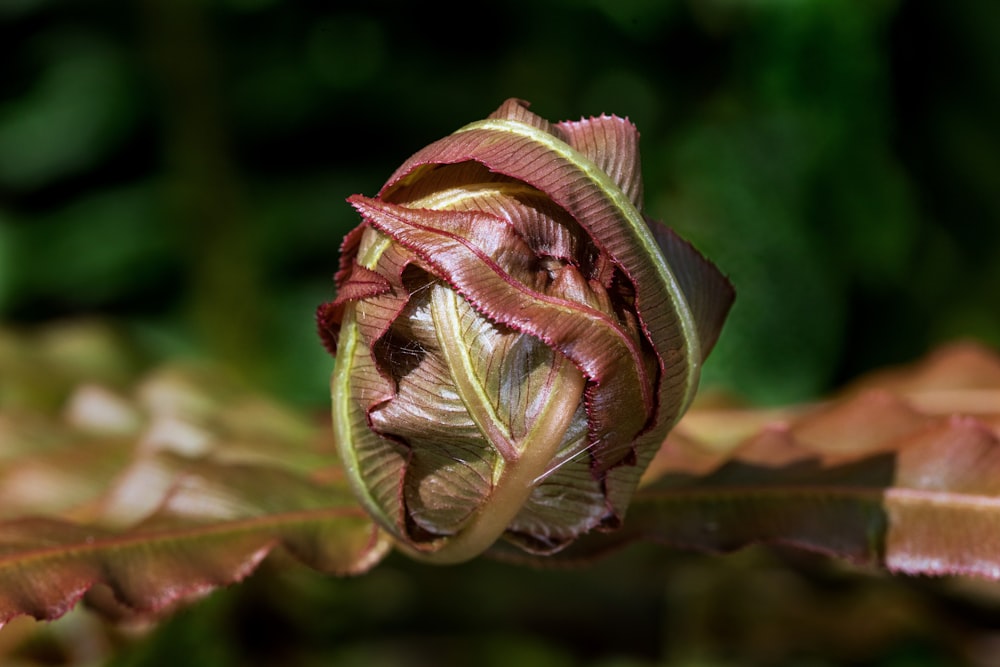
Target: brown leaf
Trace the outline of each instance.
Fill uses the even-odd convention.
[[[337,499],[328,486],[309,482],[293,475],[258,467],[219,466],[204,463],[188,466],[156,515],[121,531],[50,518],[29,518],[0,522],[0,624],[19,614],[28,614],[41,619],[53,619],[65,613],[95,584],[109,585],[118,602],[140,612],[154,612],[245,578],[274,548],[281,546],[308,565],[325,572],[341,575],[359,573],[377,562],[386,546],[366,515],[349,500]]]
[[[68,612],[93,586],[106,585],[117,604],[142,613],[159,612],[245,577],[276,548],[320,571],[338,575],[357,574],[374,565],[388,551],[388,543],[347,490],[343,475],[336,467],[329,429],[245,388],[217,369],[170,366],[154,370],[123,393],[93,382],[65,388],[65,376],[54,377],[51,392],[35,379],[40,395],[65,397],[61,403],[27,400],[10,377],[10,400],[0,406],[0,625],[21,613],[49,620]],[[40,367],[50,362],[49,353],[24,344]]]

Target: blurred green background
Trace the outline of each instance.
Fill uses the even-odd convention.
[[[610,112],[630,117],[642,131],[648,211],[687,235],[731,276],[740,296],[705,379],[760,403],[788,402],[815,396],[874,366],[911,359],[939,342],[963,335],[1000,344],[1000,59],[994,40],[1000,6],[994,1],[878,0],[531,0],[492,5],[483,14],[437,11],[421,3],[248,0],[0,0],[0,320],[16,324],[95,315],[119,322],[153,355],[193,354],[228,360],[269,389],[301,405],[322,405],[331,361],[317,343],[311,318],[315,305],[330,298],[339,239],[357,220],[343,198],[354,192],[372,194],[407,155],[516,96],[532,101],[534,111],[554,121]]]
[[[721,266],[738,288],[736,307],[706,370],[706,383],[763,404],[815,398],[873,367],[914,359],[941,341],[969,336],[1000,346],[1000,185],[1000,3],[989,0],[517,0],[446,11],[422,3],[232,0],[0,0],[0,324],[18,327],[93,316],[117,324],[148,361],[181,355],[223,360],[283,399],[322,412],[333,361],[321,348],[312,322],[315,305],[332,297],[339,239],[358,221],[343,199],[354,192],[373,194],[406,156],[517,96],[550,121],[609,113],[627,116],[641,129],[648,212],[678,229]],[[394,557],[361,580],[327,580],[302,572],[265,575],[181,614],[113,664],[287,665],[482,665],[820,664],[953,665],[951,648],[974,637],[987,665],[997,643],[996,602],[953,595],[952,590],[845,573],[838,567],[755,552],[723,560],[639,550],[580,573],[539,573],[486,562],[434,571]]]

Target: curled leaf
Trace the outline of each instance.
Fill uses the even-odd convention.
[[[439,562],[462,561],[483,552],[501,537],[534,554],[558,551],[586,532],[619,527],[640,474],[664,437],[693,399],[702,361],[714,343],[733,297],[728,282],[690,246],[643,216],[637,130],[626,120],[610,115],[553,125],[529,111],[525,102],[510,99],[488,118],[464,127],[413,155],[392,175],[376,197],[350,197],[363,222],[343,242],[336,300],[319,308],[320,334],[338,359],[332,382],[334,428],[337,444],[355,494],[376,520],[411,554]]]

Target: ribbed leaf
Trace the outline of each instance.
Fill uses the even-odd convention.
[[[373,198],[356,195],[349,198],[363,220],[343,245],[336,301],[319,309],[320,335],[339,356],[333,379],[335,437],[352,485],[363,505],[407,548],[440,562],[479,554],[502,534],[534,553],[555,551],[580,533],[617,526],[644,467],[692,396],[706,350],[714,341],[732,296],[729,284],[688,246],[677,243],[669,248],[682,273],[677,277],[640,210],[642,189],[636,129],[627,120],[605,116],[554,125],[528,111],[525,102],[510,99],[486,120],[467,126],[412,156]],[[687,299],[706,298],[696,310]]]
[[[380,199],[393,200],[430,165],[475,161],[498,173],[520,180],[543,192],[575,218],[599,247],[615,259],[636,289],[636,308],[656,349],[673,361],[668,364],[662,362],[657,392],[663,425],[671,425],[693,398],[702,357],[696,325],[679,284],[661,255],[641,213],[614,181],[575,146],[565,141],[547,123],[534,122],[534,117],[519,103],[509,101],[489,119],[473,123],[417,152],[396,171],[379,194]],[[580,148],[593,153],[592,132],[580,131],[563,135],[568,141],[581,140]],[[617,139],[611,135],[602,138],[608,146]]]
[[[641,350],[632,335],[607,312],[586,305],[587,284],[570,282],[575,269],[566,266],[560,277],[546,288],[538,271],[531,271],[533,257],[511,229],[482,214],[417,210],[357,196],[351,200],[370,223],[419,256],[490,319],[543,340],[573,361],[598,388],[589,398],[593,441],[620,441],[622,436],[608,437],[611,432],[634,435],[642,429],[652,411],[651,384]],[[624,448],[606,449],[606,466],[618,462],[630,448],[631,438],[624,438]],[[503,266],[486,252],[492,248],[508,257]],[[622,412],[618,406],[625,403],[646,408]],[[523,247],[523,259],[516,263],[509,258]]]
[[[610,178],[622,191],[636,209],[641,210],[643,205],[643,184],[641,174],[639,146],[639,132],[628,120],[613,116],[603,116],[599,117],[558,123],[555,126],[565,142],[593,163]]]

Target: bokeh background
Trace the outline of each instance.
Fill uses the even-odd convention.
[[[648,213],[676,228],[719,264],[737,286],[738,302],[706,371],[705,385],[759,404],[789,403],[819,397],[869,369],[915,358],[941,342],[967,336],[1000,346],[1000,50],[996,45],[1000,4],[987,0],[526,0],[439,9],[426,3],[249,0],[0,0],[0,323],[19,331],[55,321],[95,319],[115,325],[144,363],[183,355],[223,361],[277,397],[304,408],[323,410],[332,361],[317,342],[312,315],[317,303],[330,299],[340,237],[357,222],[343,198],[355,192],[374,194],[399,163],[419,148],[518,96],[551,121],[612,112],[630,118],[641,130]],[[548,579],[480,564],[448,577],[394,561],[364,583],[289,584],[299,607],[275,609],[269,578],[202,608],[129,664],[210,638],[213,619],[260,598],[271,600],[265,619],[302,641],[343,636],[352,619],[370,634],[391,614],[399,627],[424,628],[412,617],[430,613],[443,625],[455,620],[443,598],[487,581],[505,582],[483,592],[543,587]],[[641,651],[606,654],[619,665],[671,654],[662,643],[664,609],[694,604],[699,585],[729,596],[715,579],[744,566],[685,561],[676,567],[690,575],[663,600],[669,574],[651,565],[589,575],[594,604],[550,609],[555,615],[619,605],[622,619],[598,642],[601,624],[586,626],[590,643],[627,645],[630,628]],[[507,626],[488,638],[496,664],[574,664],[581,654],[536,643],[519,644]],[[888,664],[941,664],[905,631],[872,650]],[[338,654],[339,664],[388,664],[411,651],[402,639],[379,654]],[[754,614],[721,606],[712,621],[731,636]],[[217,647],[188,664],[250,664]],[[750,596],[757,579],[733,578],[732,586]],[[463,618],[465,624],[497,623],[489,611]],[[371,595],[396,611],[363,611]],[[516,616],[510,597],[494,604]],[[796,579],[793,590],[813,591]]]
[[[606,113],[626,115],[641,128],[649,213],[673,225],[717,261],[738,287],[739,299],[706,378],[759,402],[788,402],[819,394],[872,366],[912,359],[939,341],[967,335],[1000,344],[1000,54],[994,41],[1000,8],[993,2],[762,0],[535,0],[492,6],[482,14],[430,10],[421,3],[345,3],[267,0],[3,0],[0,4],[0,319],[19,324],[94,315],[122,322],[154,354],[203,354],[237,363],[274,391],[303,404],[324,402],[330,361],[316,343],[311,316],[316,303],[330,298],[339,239],[357,220],[343,199],[353,192],[372,194],[407,155],[517,95],[552,121]]]

